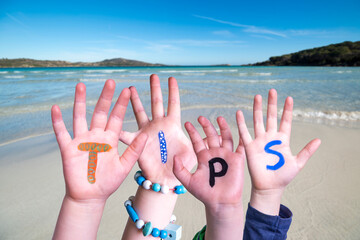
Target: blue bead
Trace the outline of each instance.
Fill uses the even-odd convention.
[[[152,236],[155,237],[159,237],[160,235],[160,230],[157,228],[153,228],[153,229],[151,233]]]
[[[173,191],[177,194],[182,194],[186,193],[187,190],[183,187],[185,186],[180,185],[175,187],[175,191]]]
[[[143,176],[139,176],[136,180],[137,183],[140,187],[145,180],[146,180]]]
[[[160,233],[160,238],[163,239],[167,238],[168,235],[166,230],[161,230]]]
[[[137,214],[131,205],[127,205],[126,207],[127,213],[128,211],[129,217],[133,220],[131,221],[136,222],[139,218]]]
[[[153,191],[158,192],[159,192],[161,188],[160,184],[156,183],[155,182],[152,186]]]

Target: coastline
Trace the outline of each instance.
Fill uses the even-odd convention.
[[[360,233],[360,229],[356,227],[360,219],[360,192],[355,190],[360,183],[360,164],[358,160],[360,149],[354,144],[360,141],[360,129],[355,129],[327,126],[311,123],[294,122],[291,143],[295,155],[307,142],[316,137],[322,139],[322,145],[303,170],[288,187],[283,198],[283,203],[293,211],[294,215],[293,222],[288,235],[288,239],[355,239]],[[47,239],[51,238],[65,190],[60,155],[55,138],[53,134],[34,137],[0,146],[0,153],[2,157],[0,164],[0,180],[4,183],[0,187],[0,203],[2,207],[0,211],[0,239]],[[137,164],[119,189],[111,196],[107,203],[98,234],[98,239],[120,239],[127,219],[127,215],[123,205],[124,200],[135,193],[137,186],[133,180],[133,175],[138,168]],[[177,223],[183,227],[183,239],[192,239],[195,233],[201,229],[205,223],[205,215],[202,204],[189,193],[179,198],[174,214],[178,217]],[[250,178],[245,168],[245,180],[243,198],[243,205],[246,210],[250,194]],[[234,144],[239,140],[237,130],[233,125],[234,120],[229,120],[234,138]],[[119,144],[119,153],[125,149],[124,144]],[[134,123],[128,123],[127,129],[136,127]]]

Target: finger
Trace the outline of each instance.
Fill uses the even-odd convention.
[[[138,135],[125,151],[120,158],[120,161],[125,170],[127,174],[132,168],[135,163],[142,153],[146,143],[148,137],[146,133],[142,133]]]
[[[203,141],[207,149],[209,149],[209,147],[207,137],[205,137],[204,139],[203,137]],[[219,139],[220,146],[222,146],[222,136],[220,135],[218,135],[218,139]]]
[[[107,118],[109,110],[111,105],[112,99],[115,89],[116,83],[112,80],[107,80],[105,83],[104,87],[97,103],[95,107],[91,123],[90,130],[97,128],[104,129],[107,123]]]
[[[276,132],[277,130],[277,93],[275,89],[271,89],[269,92],[268,99],[267,116],[266,131],[269,132]]]
[[[240,154],[245,154],[245,150],[243,141],[242,140],[240,136],[239,140],[239,144],[237,148],[236,147],[236,152]]]
[[[134,86],[130,87],[131,95],[131,102],[134,113],[139,129],[141,128],[149,122],[149,120],[144,108],[142,104],[136,89]]]
[[[173,159],[174,163],[173,166],[173,170],[174,174],[177,178],[184,186],[185,188],[189,189],[192,175],[184,166],[182,158],[176,155],[175,155]]]
[[[238,110],[236,114],[236,119],[238,127],[240,139],[244,145],[245,146],[251,143],[252,139],[245,122],[244,116],[242,112],[242,111]],[[240,146],[240,143],[239,144]]]
[[[151,98],[152,117],[153,119],[160,118],[164,117],[164,112],[162,95],[160,83],[159,79],[157,75],[153,74],[150,78]]]
[[[66,128],[64,123],[63,120],[60,108],[57,105],[53,105],[51,111],[52,123],[55,135],[60,148],[60,150],[64,148],[63,147],[70,143],[72,139]]]
[[[221,137],[221,146],[231,151],[233,151],[233,140],[231,131],[224,117],[218,117],[217,120],[220,129]]]
[[[78,83],[76,87],[75,94],[74,106],[73,111],[73,127],[74,137],[80,136],[88,131],[86,117],[86,88],[85,84],[81,83]]]
[[[319,139],[315,139],[310,142],[300,151],[296,157],[297,158],[297,162],[301,170],[304,167],[308,160],[313,155],[320,145],[321,144],[321,140]]]
[[[169,116],[173,116],[181,121],[180,118],[181,116],[180,111],[181,113],[180,105],[180,101],[179,90],[177,82],[175,78],[171,77],[168,80],[169,89],[168,104],[168,110],[167,115]]]
[[[261,95],[257,95],[254,97],[253,110],[253,118],[254,130],[255,138],[265,133],[264,125],[263,121],[262,104],[262,99]]]
[[[124,144],[129,145],[131,144],[138,134],[138,132],[134,133],[129,132],[125,131],[121,131],[120,133],[119,140],[124,143]]]
[[[198,132],[195,128],[190,122],[186,122],[185,124],[185,128],[187,131],[191,140],[194,150],[194,151],[196,154],[204,150],[206,150],[206,147],[204,142],[202,138]]]
[[[207,141],[209,148],[216,147],[220,147],[220,144],[218,134],[216,130],[209,120],[206,118],[202,116],[201,115],[198,119],[198,120],[204,131],[207,138]]]
[[[131,93],[129,89],[125,88],[126,89],[123,89],[118,98],[111,113],[107,124],[105,130],[107,131],[111,131],[115,133],[118,138],[119,136],[122,128],[123,120],[124,119],[127,107],[130,97]]]
[[[284,133],[290,138],[292,122],[293,101],[294,100],[290,97],[288,97],[285,101],[284,107],[281,120],[280,125],[279,131]]]

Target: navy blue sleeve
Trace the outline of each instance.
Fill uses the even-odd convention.
[[[279,216],[273,216],[264,214],[252,207],[248,203],[248,208],[246,216],[243,239],[246,240],[282,240],[287,238],[287,233],[290,227],[292,219],[292,212],[288,208],[283,205],[280,205],[280,209]]]

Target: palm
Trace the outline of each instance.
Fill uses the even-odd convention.
[[[150,179],[155,179],[152,181],[160,181],[164,178],[168,180],[170,186],[177,185],[178,181],[173,174],[172,170],[173,168],[173,156],[183,153],[187,154],[186,160],[186,165],[190,170],[193,166],[191,161],[189,161],[192,153],[189,149],[191,149],[190,142],[183,132],[180,126],[174,124],[174,120],[170,118],[166,117],[165,118],[158,120],[151,121],[145,128],[139,131],[144,132],[149,136],[149,141],[148,141],[142,154],[139,159],[139,166],[143,171],[146,177]],[[160,130],[164,132],[166,140],[167,146],[167,151],[168,155],[166,164],[163,164],[160,158],[160,150],[159,143],[158,134]]]
[[[243,172],[245,156],[244,150],[241,144],[239,146],[236,150],[236,152],[233,152],[233,142],[230,130],[224,118],[218,118],[222,141],[220,142],[217,132],[209,120],[200,116],[199,121],[203,128],[207,137],[206,142],[202,140],[199,134],[192,124],[188,123],[185,125],[193,144],[194,149],[198,160],[198,166],[194,174],[192,174],[183,167],[183,160],[182,156],[178,156],[174,167],[174,172],[179,179],[192,194],[206,205],[219,204],[237,204],[241,199],[243,184]],[[209,161],[215,158],[219,158],[224,159],[228,166],[227,171],[224,176],[215,178],[215,184],[210,187],[210,176]],[[221,171],[220,165],[214,167],[216,172]]]
[[[252,142],[246,146],[246,150],[248,161],[248,165],[253,185],[254,188],[258,190],[266,190],[274,188],[278,189],[284,187],[296,176],[300,169],[296,161],[296,158],[292,155],[287,136],[278,132],[277,134],[271,134],[258,137]],[[269,154],[264,151],[265,145],[274,140],[280,140],[282,144],[271,148],[282,154],[285,160],[284,166],[275,171],[268,170],[265,165],[275,165],[279,161],[279,157],[273,154]]]
[[[290,147],[290,139],[292,119],[293,100],[290,96],[286,99],[280,124],[279,131],[277,128],[277,93],[273,88],[269,93],[266,128],[264,128],[262,110],[262,100],[260,95],[255,96],[254,103],[254,124],[255,140],[251,138],[245,123],[244,117],[241,111],[237,111],[237,119],[240,136],[244,144],[247,157],[248,166],[251,177],[253,187],[256,190],[283,190],[299,172],[303,168],[307,161],[320,145],[320,141],[316,139],[307,144],[299,154],[295,156],[292,155]],[[284,165],[280,164],[277,168],[272,169],[268,169],[267,166],[275,166],[279,161],[280,157],[273,153],[266,152],[265,147],[269,142],[280,140],[281,144],[273,145],[270,149],[283,156],[284,160]]]
[[[105,85],[95,109],[91,123],[90,130],[88,130],[86,119],[86,94],[85,85],[81,83],[76,86],[73,121],[74,139],[71,138],[64,124],[59,106],[54,105],[52,109],[52,118],[54,131],[61,151],[66,188],[66,194],[70,197],[76,200],[97,199],[106,200],[120,185],[136,161],[142,150],[146,141],[146,135],[142,135],[135,139],[130,149],[128,148],[119,158],[118,149],[118,137],[120,134],[122,123],[130,96],[130,90],[124,89],[120,95],[110,115],[109,120],[107,118],[115,88],[115,84],[112,80],[108,80]],[[100,151],[96,154],[97,158],[97,163],[90,168],[90,151],[82,150],[78,148],[79,144],[87,143],[108,144],[112,148],[95,150],[92,152],[93,156],[95,151]],[[89,181],[89,177],[94,177],[90,180]]]
[[[226,149],[220,148],[201,151],[197,156],[199,165],[197,170],[192,177],[188,187],[190,192],[201,201],[207,204],[208,203],[215,202],[219,204],[237,204],[241,198],[243,178],[243,162],[244,158],[239,153],[235,153]],[[209,182],[209,160],[218,157],[224,159],[228,165],[228,171],[224,177],[216,179],[216,183],[214,187],[210,187]],[[228,189],[231,188],[231,191],[219,191],[219,189]]]
[[[153,182],[170,185],[170,187],[180,184],[172,172],[174,156],[181,153],[185,155],[187,159],[185,165],[190,170],[194,165],[193,153],[190,142],[184,133],[181,127],[180,114],[180,102],[177,81],[173,78],[169,78],[169,103],[167,116],[164,115],[163,105],[159,79],[156,75],[152,75],[150,80],[151,90],[152,113],[153,119],[150,121],[147,116],[135,88],[131,86],[131,100],[137,122],[139,127],[138,131],[134,133],[122,132],[120,140],[127,144],[131,143],[134,137],[141,133],[146,133],[149,138],[143,152],[140,156],[138,163],[145,177]],[[159,137],[158,135],[160,131],[164,132],[167,149],[167,162],[163,163],[161,158]]]
[[[94,133],[89,132],[72,140],[65,148],[67,150],[63,152],[64,166],[63,164],[65,178],[67,181],[67,189],[69,194],[76,199],[81,199],[84,195],[88,198],[100,198],[105,199],[118,188],[123,180],[124,173],[122,171],[117,148],[117,138],[109,136],[103,131]],[[85,142],[92,142],[105,143],[109,144],[112,148],[110,152],[102,153],[98,153],[98,161],[95,176],[96,176],[96,180],[95,184],[90,184],[86,176],[88,171],[89,151],[78,151],[78,145]]]

